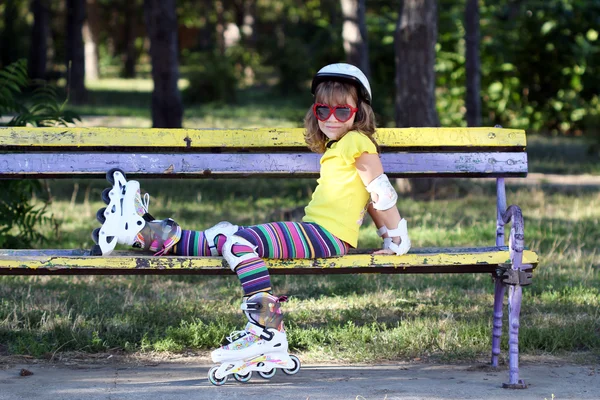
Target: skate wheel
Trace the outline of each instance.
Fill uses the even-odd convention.
[[[301,364],[299,358],[294,355],[290,355],[290,357],[294,362],[294,366],[291,368],[287,369],[283,369],[283,372],[288,375],[293,375],[299,372],[301,367]]]
[[[258,371],[258,374],[264,379],[270,379],[276,374],[277,370],[278,369],[274,368],[266,372],[260,371]]]
[[[236,381],[243,382],[248,382],[252,377],[252,371],[249,371],[246,375],[234,374],[233,375],[233,376]]]
[[[99,236],[100,228],[97,228],[93,230],[91,236],[92,240],[97,244],[99,243]]]
[[[108,205],[109,204],[111,200],[109,194],[112,189],[113,188],[105,188],[102,192],[101,197],[104,203]]]
[[[210,382],[214,385],[219,386],[224,385],[227,381],[228,377],[227,375],[220,379],[216,378],[216,371],[217,371],[219,367],[215,366],[210,369],[208,373],[208,378]]]
[[[97,211],[96,218],[101,224],[105,224],[104,223],[106,220],[105,214],[106,208],[105,206]]]
[[[112,168],[114,169],[110,169],[106,174],[106,178],[108,182],[112,185],[114,185],[115,181],[114,177],[114,173],[119,172],[123,175],[124,179],[126,176],[124,172],[124,171],[118,168]]]

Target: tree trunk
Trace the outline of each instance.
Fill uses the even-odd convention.
[[[225,56],[225,25],[224,6],[222,0],[215,0],[215,10],[217,19],[216,30],[216,36],[217,48],[221,56]]]
[[[83,35],[85,47],[85,73],[86,79],[92,80],[96,80],[100,78],[99,61],[99,52],[98,47],[101,25],[104,23],[101,19],[101,10],[98,4],[97,0],[87,0],[87,18],[83,30]]]
[[[133,1],[129,1],[126,5],[125,17],[124,38],[125,45],[123,69],[121,75],[126,78],[134,78],[136,74],[135,69],[137,58],[137,52],[135,46],[135,41],[137,37],[136,30],[137,25],[136,14],[136,3]]]
[[[404,0],[395,34],[395,66],[396,70],[395,83],[396,90],[395,99],[395,121],[397,127],[439,127],[439,118],[436,110],[435,87],[435,74],[434,69],[436,56],[435,47],[437,40],[437,0]]]
[[[87,94],[85,86],[85,55],[82,31],[86,16],[86,4],[85,0],[67,0],[67,52],[67,82],[70,101],[76,104],[84,103],[87,99]]]
[[[0,50],[1,66],[4,67],[16,61],[14,48],[15,24],[18,18],[17,0],[7,0],[4,6],[4,26],[2,31],[0,31]]]
[[[467,0],[465,15],[466,64],[466,113],[468,126],[473,127],[481,126],[481,109],[480,86],[480,69],[479,46],[480,35],[479,28],[479,15],[478,0]]]
[[[396,72],[395,79],[395,121],[397,127],[439,127],[439,120],[436,108],[435,89],[435,74],[434,69],[436,56],[435,47],[437,40],[437,0],[404,0],[400,11],[394,39]],[[436,179],[409,179],[413,193],[428,193],[432,196],[435,192]]]
[[[152,96],[152,111],[153,127],[160,128],[178,128],[182,126],[183,107],[180,93],[177,85],[179,76],[178,64],[177,21],[175,6],[175,0],[144,0],[144,10],[148,35],[150,39],[150,50],[154,88]]]
[[[344,47],[347,62],[360,68],[367,77],[370,77],[369,56],[366,25],[365,18],[365,0],[341,0],[341,4],[344,21],[343,26],[342,35],[344,42]]]
[[[83,34],[85,57],[85,75],[87,79],[92,80],[97,80],[99,77],[99,69],[97,44],[93,37],[90,25],[87,21],[83,26]]]
[[[46,0],[32,0],[31,5],[31,9],[34,19],[31,36],[31,42],[30,53],[28,63],[28,71],[30,79],[35,79],[46,80],[47,54],[47,40],[50,35],[49,14],[49,7]]]

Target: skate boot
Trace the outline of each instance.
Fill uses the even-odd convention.
[[[224,345],[211,353],[212,361],[222,364],[211,368],[208,375],[209,381],[215,385],[223,385],[231,374],[237,381],[246,382],[251,379],[253,371],[257,371],[262,378],[269,379],[275,375],[277,368],[281,368],[287,375],[294,375],[299,371],[301,366],[300,361],[296,356],[288,354],[288,344],[286,334],[283,327],[283,315],[280,309],[280,303],[286,301],[285,297],[278,298],[265,292],[260,292],[248,298],[242,305],[248,321],[244,330],[232,332]]]
[[[163,220],[158,220],[146,221],[144,226],[137,236],[132,246],[153,252],[155,256],[166,255],[171,249],[181,238],[181,228],[175,221],[170,218]]]
[[[177,243],[181,235],[181,228],[171,219],[160,221],[155,220],[148,212],[149,198],[148,193],[141,197],[139,182],[132,180],[127,182],[124,172],[119,169],[112,169],[107,174],[107,179],[113,186],[104,190],[101,197],[108,206],[97,211],[96,217],[103,225],[92,232],[92,238],[96,244],[90,253],[94,255],[109,255],[114,249],[118,243],[155,251],[159,250],[157,255],[164,254]]]

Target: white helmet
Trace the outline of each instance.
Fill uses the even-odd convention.
[[[328,65],[320,69],[314,77],[312,83],[311,92],[314,96],[316,88],[321,82],[333,80],[352,84],[356,86],[358,90],[359,97],[368,104],[371,104],[372,97],[370,85],[367,78],[360,69],[353,65],[345,63],[337,63]]]

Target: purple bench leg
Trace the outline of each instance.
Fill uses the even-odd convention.
[[[500,353],[500,344],[502,332],[503,303],[505,292],[505,287],[500,278],[494,278],[495,284],[494,304],[493,315],[492,347],[491,367],[498,367],[498,357]]]
[[[506,287],[501,278],[493,276],[494,280],[494,295],[493,318],[492,341],[492,346],[491,367],[498,367],[498,359],[500,352],[500,347],[502,331],[503,303]],[[496,246],[503,246],[505,242],[504,228],[504,224],[503,216],[506,211],[506,198],[504,178],[497,178],[497,215],[496,238]]]
[[[503,384],[503,388],[520,389],[524,389],[528,387],[523,380],[519,379],[519,361],[518,363],[519,352],[518,344],[519,338],[519,323],[522,295],[522,289],[521,284],[518,283],[509,285],[508,305],[509,331],[509,382]],[[510,205],[502,217],[504,223],[511,222],[511,229],[509,241],[510,256],[512,264],[511,269],[519,271],[522,269],[522,254],[524,246],[524,225],[521,211],[518,206]]]
[[[509,383],[503,383],[503,388],[522,389],[528,388],[523,380],[519,379],[519,351],[518,347],[519,337],[519,322],[522,294],[522,287],[519,285],[511,285],[509,288],[508,303],[509,323]]]

